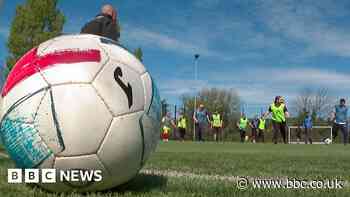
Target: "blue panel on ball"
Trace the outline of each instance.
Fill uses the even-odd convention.
[[[154,82],[153,77],[152,79],[152,95],[151,104],[147,114],[154,120],[160,123],[161,119],[161,108],[160,95],[156,85]]]
[[[2,121],[0,132],[2,137],[2,141],[6,148],[10,156],[15,162],[17,167],[22,168],[31,168],[36,167],[39,165],[52,154],[52,152],[43,141],[34,125],[25,121],[24,118],[20,118],[12,119],[14,118],[5,117]]]

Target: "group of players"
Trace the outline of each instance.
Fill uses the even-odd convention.
[[[248,119],[244,113],[242,113],[240,118],[236,124],[239,130],[240,136],[240,141],[243,142],[248,141],[249,137],[246,133],[249,126],[251,129],[251,142],[255,143],[258,142],[265,142],[266,118],[271,114],[272,134],[272,142],[277,144],[279,140],[279,135],[281,136],[283,143],[287,144],[287,118],[290,116],[284,99],[282,96],[276,96],[273,103],[269,106],[268,111],[264,113],[259,117],[257,116],[250,121]],[[209,124],[213,134],[214,141],[222,141],[222,135],[223,122],[221,114],[216,110],[210,117],[208,112],[203,104],[200,104],[196,111],[194,112],[193,117],[196,141],[203,141],[203,134]],[[339,104],[335,106],[335,108],[331,116],[333,123],[333,128],[332,132],[333,140],[338,136],[338,131],[341,130],[344,146],[348,143],[349,138],[348,123],[348,108],[345,99],[340,99]],[[172,119],[170,113],[165,114],[167,115],[162,119],[162,138],[164,142],[169,140],[171,128],[177,129],[181,141],[184,141],[187,127],[187,120],[184,114],[180,114],[176,124]],[[301,127],[304,129],[304,138],[305,144],[309,143],[312,144],[312,138],[311,136],[313,123],[311,115],[307,111]],[[301,138],[301,134],[300,136],[297,138]]]
[[[223,122],[221,114],[217,111],[211,114],[211,119],[208,112],[202,103],[200,104],[193,116],[193,120],[195,124],[195,136],[197,141],[204,141],[203,134],[206,128],[207,128],[209,124],[213,132],[214,141],[222,141],[222,134]],[[170,137],[170,132],[173,130],[177,130],[181,141],[185,141],[186,131],[188,127],[188,123],[186,117],[182,112],[177,119],[177,125],[171,117],[171,113],[169,111],[162,119],[162,130],[161,137],[164,141],[168,141]]]

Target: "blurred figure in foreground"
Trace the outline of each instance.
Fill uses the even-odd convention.
[[[94,19],[85,24],[81,30],[82,35],[83,34],[92,34],[101,36],[106,37],[115,41],[118,42],[120,35],[120,33],[117,18],[117,12],[115,8],[111,5],[107,4],[101,7],[101,13],[97,15]]]

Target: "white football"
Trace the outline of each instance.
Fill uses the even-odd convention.
[[[324,143],[328,145],[332,143],[332,140],[330,138],[326,138],[324,141]]]
[[[30,51],[19,60],[9,75],[2,91],[1,125],[0,132],[2,140],[9,154],[18,168],[52,168],[64,170],[74,169],[91,170],[102,170],[103,181],[77,184],[69,182],[61,182],[54,184],[38,184],[46,189],[53,191],[93,191],[109,189],[129,181],[137,174],[147,159],[157,146],[160,127],[160,101],[157,89],[150,75],[140,61],[124,48],[113,41],[106,38],[87,34],[85,35],[64,35],[45,42]]]

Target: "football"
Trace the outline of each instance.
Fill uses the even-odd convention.
[[[78,169],[87,170],[102,170],[103,181],[74,183],[69,182],[58,182],[54,184],[38,184],[49,191],[96,191],[105,190],[127,182],[137,174],[157,145],[160,126],[160,101],[159,94],[154,82],[142,63],[131,53],[117,43],[106,38],[87,34],[85,35],[66,35],[54,38],[43,43],[25,54],[15,65],[8,77],[2,90],[2,99],[0,131],[2,141],[8,153],[18,168],[46,169],[51,168],[62,170]]]
[[[332,140],[330,138],[326,138],[324,141],[325,144],[328,145],[332,143]]]

